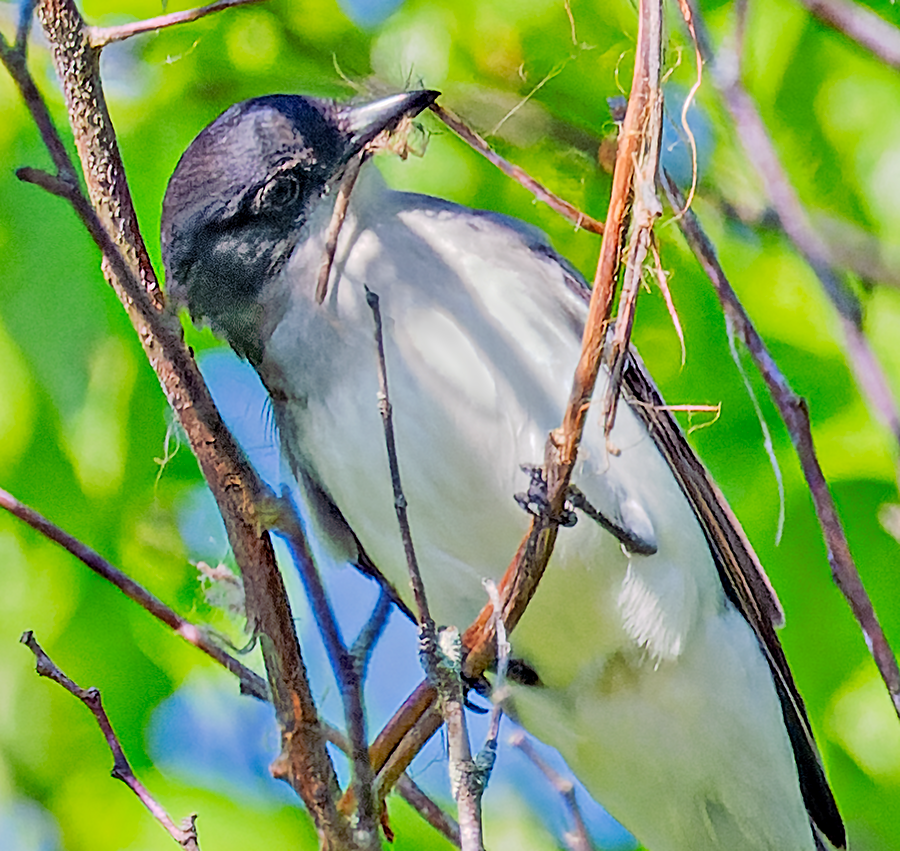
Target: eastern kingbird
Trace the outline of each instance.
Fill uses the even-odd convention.
[[[340,234],[324,301],[315,294],[337,185],[348,165],[376,135],[429,106],[437,93],[420,90],[354,106],[282,94],[248,100],[228,109],[193,140],[174,172],[163,203],[162,244],[170,297],[220,334],[255,367],[270,396],[283,447],[322,534],[350,561],[377,565],[407,603],[411,602],[377,405],[378,376],[366,287],[380,297],[394,424],[410,521],[434,617],[440,623],[466,627],[486,602],[482,577],[500,578],[530,522],[513,497],[527,482],[520,466],[541,461],[548,431],[559,424],[579,352],[588,296],[584,280],[539,231],[517,220],[420,195],[387,190],[372,167],[363,169]],[[514,651],[535,669],[543,686],[515,688],[518,718],[542,740],[558,748],[587,788],[652,851],[807,851],[846,844],[843,826],[818,757],[807,717],[774,631],[781,621],[780,607],[741,529],[633,355],[625,372],[625,395],[608,445],[597,410],[590,413],[573,480],[604,523],[583,516],[573,529],[561,529],[552,561],[513,639]],[[595,398],[603,397],[604,372]]]

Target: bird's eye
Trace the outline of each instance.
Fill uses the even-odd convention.
[[[279,211],[291,205],[300,197],[301,187],[300,181],[296,175],[289,173],[285,173],[272,178],[259,190],[254,201],[254,207],[257,212],[274,211]]]

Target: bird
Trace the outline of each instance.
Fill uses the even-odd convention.
[[[540,464],[548,432],[560,423],[580,348],[589,292],[583,278],[538,229],[513,218],[387,187],[375,166],[364,164],[350,198],[324,291],[315,295],[339,186],[351,165],[362,163],[373,140],[429,107],[439,93],[417,89],[353,104],[299,95],[267,95],[236,103],[203,129],[182,155],[168,185],[162,205],[161,238],[169,299],[222,337],[255,368],[270,397],[281,444],[316,530],[343,559],[379,571],[403,603],[412,606],[378,406],[379,381],[368,292],[378,294],[399,463],[413,536],[432,613],[438,623],[467,627],[487,601],[482,579],[501,577],[530,522],[515,497],[529,481],[523,465]],[[774,630],[784,620],[777,598],[737,520],[665,406],[636,351],[630,352],[624,372],[623,400],[608,440],[596,404],[590,409],[572,480],[593,511],[560,532],[549,566],[511,641],[540,684],[512,686],[517,721],[561,753],[591,794],[651,851],[805,851],[846,847],[845,829],[814,742],[808,718]],[[594,396],[602,400],[609,373],[603,368]]]

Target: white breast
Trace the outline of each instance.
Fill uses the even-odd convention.
[[[411,603],[395,515],[378,403],[374,325],[364,287],[379,295],[400,466],[413,534],[433,613],[439,622],[466,628],[486,601],[481,578],[502,576],[530,522],[513,497],[528,486],[519,465],[542,462],[547,432],[560,424],[579,350],[586,305],[567,285],[563,268],[538,249],[543,237],[522,226],[427,198],[391,192],[362,180],[341,236],[326,303],[314,305],[313,293],[321,256],[321,239],[299,246],[267,303],[291,305],[278,315],[263,358],[271,387],[289,398],[279,427],[301,444],[295,458],[330,494],[377,565]],[[561,530],[554,555],[537,595],[513,637],[515,652],[534,664],[547,687],[518,695],[523,717],[546,740],[559,747],[600,799],[641,836],[641,819],[648,819],[645,837],[670,839],[672,849],[724,848],[713,835],[755,851],[787,839],[781,851],[812,849],[790,749],[771,679],[749,625],[727,604],[705,537],[674,477],[638,417],[623,403],[611,439],[620,454],[608,453],[597,411],[590,411],[574,481],[601,512],[628,519],[657,541],[655,555],[627,555],[614,537],[583,516],[574,528]],[[706,744],[704,730],[728,712],[720,740],[678,789],[679,768]],[[657,806],[646,798],[668,793],[668,804]],[[781,815],[764,816],[777,803]]]

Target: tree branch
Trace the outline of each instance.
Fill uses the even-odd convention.
[[[862,309],[857,298],[833,263],[829,248],[812,227],[805,210],[784,169],[762,119],[753,101],[741,83],[741,44],[739,40],[734,51],[724,51],[717,58],[695,0],[685,0],[689,5],[696,31],[698,44],[705,62],[711,66],[713,79],[731,115],[748,160],[759,175],[784,231],[818,278],[826,294],[839,314],[847,340],[849,360],[857,382],[879,417],[889,428],[895,441],[900,443],[900,413],[889,383],[862,330]]]
[[[351,747],[349,752],[353,775],[352,785],[356,802],[356,823],[354,831],[354,841],[360,848],[379,849],[377,807],[374,795],[375,775],[369,754],[360,669],[355,656],[348,650],[323,583],[297,519],[293,515],[281,524],[296,564],[331,666],[340,690],[346,725]]]
[[[481,803],[484,784],[472,759],[464,709],[464,695],[460,671],[462,648],[457,631],[453,628],[445,628],[439,637],[428,606],[426,591],[418,564],[408,519],[406,499],[401,484],[389,392],[380,308],[378,295],[366,288],[366,301],[373,315],[379,386],[378,403],[383,423],[395,509],[417,609],[420,634],[420,655],[429,680],[435,687],[447,733],[451,787],[458,809],[461,851],[483,851],[483,836]]]
[[[110,27],[88,27],[89,40],[92,48],[101,49],[111,43],[124,40],[137,35],[158,30],[179,24],[196,21],[210,14],[235,7],[260,2],[260,0],[220,0],[206,6],[160,16],[128,24]]]
[[[89,547],[51,522],[4,490],[0,488],[0,506],[39,532],[65,549],[94,572],[114,585],[128,597],[170,628],[186,641],[195,646],[236,676],[241,684],[241,691],[268,702],[270,697],[266,682],[255,673],[214,643],[203,629],[181,617],[156,597]]]
[[[642,0],[639,7],[639,28],[632,88],[620,134],[610,202],[579,360],[561,427],[551,433],[547,444],[545,466],[548,483],[549,510],[546,515],[534,518],[529,535],[525,538],[499,586],[504,609],[502,616],[508,632],[515,627],[535,590],[552,551],[580,441],[600,367],[612,303],[621,263],[620,250],[630,218],[631,200],[636,191],[635,180],[636,164],[650,148],[653,122],[649,120],[652,111],[661,108],[660,75],[662,60],[662,0]],[[495,631],[491,626],[492,606],[486,606],[464,636],[464,643],[469,649],[464,670],[465,676],[478,677],[493,660],[496,643]]]
[[[620,248],[627,229],[635,186],[635,165],[643,153],[653,147],[649,135],[653,122],[647,120],[653,110],[661,108],[660,79],[662,60],[662,0],[641,0],[639,8],[639,31],[631,93],[620,133],[612,191],[580,357],[561,427],[549,435],[545,465],[548,482],[549,510],[535,519],[500,582],[501,618],[508,632],[514,629],[535,591],[552,552],[568,486],[601,361],[612,302],[620,266]],[[370,749],[382,795],[391,787],[427,739],[441,726],[440,713],[434,709],[435,691],[426,681],[417,688],[374,741]],[[462,638],[467,652],[463,665],[463,676],[476,680],[495,661],[497,642],[493,605],[487,604]],[[644,161],[654,174],[656,166]]]
[[[43,0],[38,6],[39,16],[52,46],[54,61],[62,84],[86,183],[102,228],[90,228],[104,255],[104,271],[128,314],[161,385],[186,434],[222,514],[236,560],[243,574],[250,625],[259,634],[282,734],[289,779],[310,810],[327,848],[335,844],[352,847],[349,826],[336,808],[337,781],[321,732],[284,587],[267,533],[258,531],[263,526],[256,506],[266,492],[222,422],[184,340],[177,318],[162,311],[163,298],[141,237],[98,75],[99,55],[72,0]],[[88,202],[77,199],[75,172],[27,72],[23,54],[11,55],[4,43],[3,60],[16,81],[58,168],[60,181],[72,186],[70,198],[81,215]],[[114,252],[102,233],[110,234],[117,248]],[[24,176],[38,178],[34,170]]]
[[[563,776],[549,765],[538,753],[530,741],[521,731],[517,731],[510,739],[510,743],[524,754],[546,778],[560,796],[571,816],[573,825],[573,830],[566,833],[565,838],[570,851],[595,851],[580,810],[575,792],[575,787],[573,781]]]
[[[573,205],[551,192],[521,168],[509,162],[491,149],[487,142],[467,126],[463,120],[450,110],[436,103],[432,103],[429,108],[440,120],[475,150],[509,177],[519,183],[539,200],[545,203],[552,209],[575,224],[579,228],[599,235],[603,233],[604,224],[581,211]]]
[[[816,18],[842,33],[862,46],[886,64],[900,70],[900,29],[862,5],[844,0],[798,0]]]

